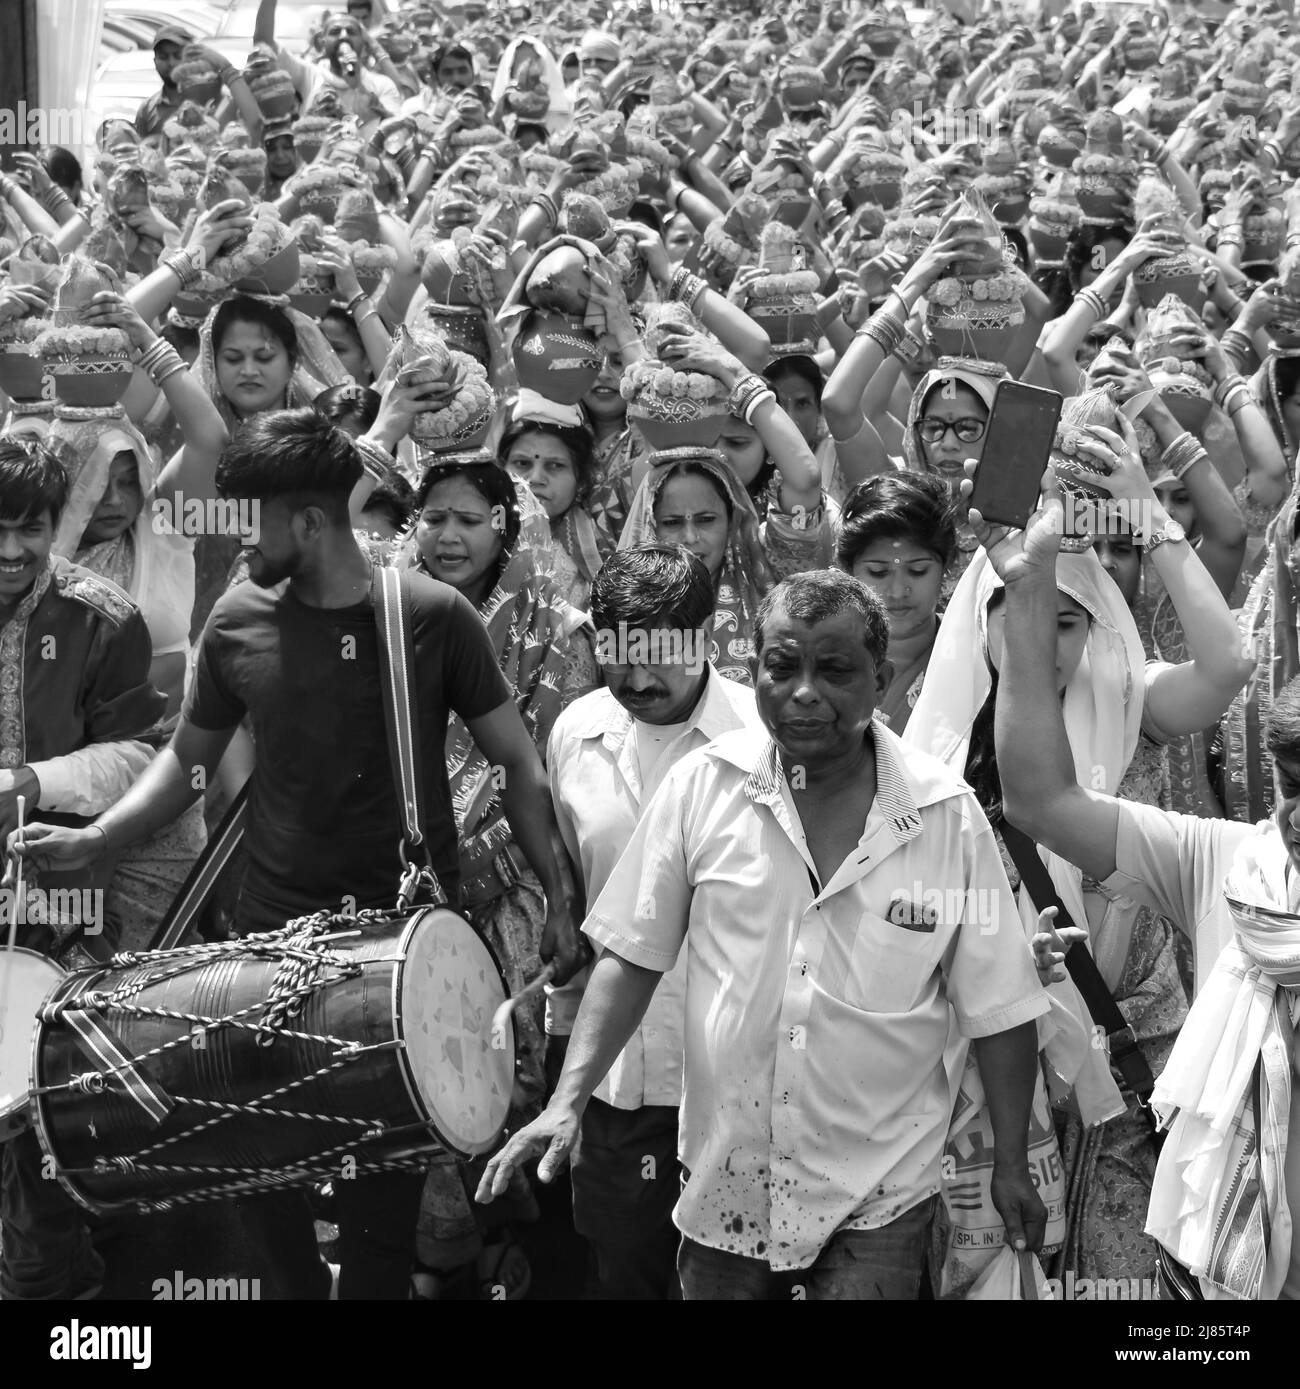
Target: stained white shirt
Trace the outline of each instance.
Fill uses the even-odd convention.
[[[574,702],[555,722],[546,761],[558,827],[574,863],[580,866],[588,903],[597,898],[630,840],[645,804],[674,765],[718,736],[742,727],[761,728],[752,690],[722,678],[710,666],[705,690],[688,720],[661,747],[648,776],[644,772],[636,735],[652,726],[637,723],[606,689],[596,690]],[[640,1025],[594,1093],[597,1098],[619,1109],[633,1110],[645,1105],[679,1106],[682,1092],[683,1023],[686,971],[684,959],[661,980]],[[585,970],[577,980],[551,993],[549,1032],[568,1033],[588,975]]]
[[[689,1176],[674,1215],[680,1231],[703,1245],[767,1261],[776,1271],[807,1268],[839,1227],[882,1227],[940,1189],[940,1164],[951,1108],[943,1057],[951,1008],[965,1037],[991,1036],[1032,1020],[1048,1011],[992,832],[969,787],[938,761],[910,748],[874,722],[878,790],[858,844],[828,883],[821,885],[775,745],[764,731],[744,730],[722,737],[669,771],[583,926],[595,943],[646,969],[670,971],[686,945],[685,1074],[679,1153]],[[890,910],[899,893],[919,905],[937,887],[946,906],[924,923]]]

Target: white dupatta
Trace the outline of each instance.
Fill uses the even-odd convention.
[[[1057,563],[1058,588],[1079,603],[1093,618],[1083,656],[1064,693],[1063,712],[1079,784],[1114,795],[1136,750],[1141,725],[1145,659],[1137,627],[1120,593],[1091,550],[1080,553],[1062,552]],[[1001,583],[982,549],[964,573],[944,614],[920,695],[903,736],[904,741],[940,758],[960,773],[965,769],[972,726],[991,689],[987,634],[988,604]],[[1039,1023],[1039,1041],[1058,1080],[1071,1087],[1084,1123],[1098,1124],[1127,1111],[1104,1052],[1094,1045],[1095,1028],[1083,998],[1069,978],[1047,989],[1053,1008]],[[1087,924],[1080,871],[1065,859],[1039,849],[1057,892],[1077,923]],[[1036,930],[1037,912],[1026,891],[1020,891],[1019,904],[1027,938]],[[960,1075],[961,1058],[954,1056],[951,1075]]]

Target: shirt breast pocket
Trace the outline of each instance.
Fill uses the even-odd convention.
[[[938,965],[938,942],[936,931],[910,930],[870,913],[865,913],[850,953],[845,983],[845,1002],[864,1011],[884,1013],[906,1013],[915,1006]]]

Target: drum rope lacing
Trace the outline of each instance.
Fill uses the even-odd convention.
[[[277,1173],[254,1167],[221,1167],[145,1163],[140,1160],[246,1113],[363,1129],[359,1135],[313,1157],[314,1165],[343,1156],[385,1133],[384,1124],[373,1119],[269,1108],[265,1105],[348,1065],[367,1053],[400,1047],[398,1040],[364,1046],[330,1036],[287,1028],[287,1019],[299,1016],[308,998],[324,984],[361,974],[362,963],[344,959],[312,942],[329,931],[383,923],[386,913],[365,910],[355,916],[322,912],[293,921],[281,930],[169,952],[121,952],[110,962],[113,967],[154,967],[171,955],[177,966],[122,984],[107,994],[87,993],[40,1010],[43,1021],[57,1021],[64,1012],[94,1008],[191,1023],[191,1030],[133,1058],[129,1064],[137,1066],[174,1048],[193,1046],[196,1033],[231,1027],[260,1033],[259,1044],[268,1045],[280,1037],[318,1043],[335,1051],[335,1059],[253,1100],[237,1103],[172,1095],[173,1102],[219,1112],[128,1157],[97,1158],[91,1167],[63,1168],[68,1175],[103,1174],[109,1171],[240,1175],[251,1179],[136,1204],[140,1210],[162,1210],[271,1186],[292,1185],[337,1173],[335,1167],[309,1168],[301,1165]],[[281,962],[268,997],[220,1019],[132,1002],[143,987],[171,979],[231,954],[279,956]],[[64,1084],[33,1088],[34,1096],[64,1090],[99,1094],[110,1076],[127,1068],[123,1065],[77,1074]],[[428,1161],[424,1158],[367,1160],[366,1171],[397,1170]],[[248,1018],[261,1012],[260,1021]]]

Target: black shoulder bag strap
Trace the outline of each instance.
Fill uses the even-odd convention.
[[[379,640],[381,684],[386,732],[402,827],[402,857],[404,873],[398,901],[399,908],[410,904],[419,885],[432,894],[435,904],[445,905],[448,900],[435,871],[424,831],[422,771],[418,756],[419,742],[417,710],[413,699],[415,667],[409,582],[402,571],[378,565],[374,566],[371,595],[374,606]]]
[[[1095,1023],[1106,1031],[1110,1058],[1138,1100],[1159,1142],[1164,1136],[1155,1129],[1156,1119],[1150,1107],[1154,1078],[1132,1031],[1115,1001],[1085,943],[1077,942],[1065,954],[1065,964]],[[1004,819],[999,827],[1004,842],[1020,874],[1022,883],[1039,912],[1053,906],[1057,909],[1056,927],[1076,925],[1056,891],[1047,868],[1039,856],[1035,842]]]

